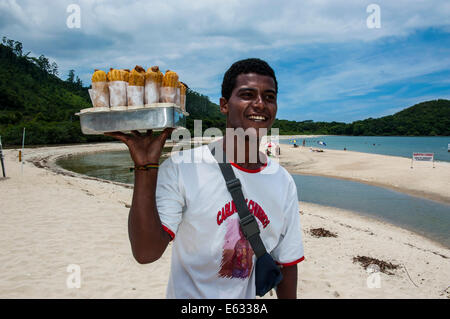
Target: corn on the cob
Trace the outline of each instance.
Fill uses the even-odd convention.
[[[137,66],[130,72],[128,80],[129,85],[134,86],[144,86],[145,80],[145,68],[144,70],[141,66]]]
[[[179,82],[180,84],[180,94],[182,95],[186,95],[186,87],[184,83],[183,82]]]
[[[107,81],[106,77],[106,73],[105,72],[101,70],[95,69],[95,71],[92,76],[92,82],[105,82]]]
[[[172,87],[176,88],[177,86],[178,81],[178,77],[177,73],[173,71],[167,70],[163,78],[162,82],[162,86],[165,87]]]
[[[163,75],[158,66],[154,66],[150,68],[146,71],[145,78],[147,80],[151,80],[156,83],[162,83],[163,77]]]
[[[128,80],[128,76],[129,72],[126,71],[128,70],[123,70],[115,69],[111,68],[109,72],[107,74],[107,79],[109,82],[116,81],[123,81],[127,82]]]
[[[180,82],[180,109],[181,107],[182,111],[186,111],[186,94],[187,86],[182,82]]]
[[[122,75],[123,80],[122,81],[128,82],[130,74],[130,70],[128,69],[121,69],[120,71]]]

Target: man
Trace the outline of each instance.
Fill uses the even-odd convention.
[[[239,217],[216,160],[207,145],[183,152],[191,161],[178,161],[174,155],[168,159],[156,170],[157,165],[144,165],[158,163],[164,143],[173,129],[166,129],[159,137],[153,137],[150,130],[145,136],[136,131],[129,135],[118,132],[108,134],[126,143],[136,167],[135,174],[135,185],[129,219],[129,235],[134,257],[140,263],[150,263],[159,259],[169,243],[173,240],[170,278],[167,289],[167,298],[255,298],[255,276],[254,267],[256,258],[249,244],[244,242],[239,227]],[[220,110],[226,116],[227,134],[214,145],[215,149],[223,150],[241,184],[250,212],[256,217],[265,248],[282,268],[283,279],[276,289],[278,298],[296,298],[297,284],[297,263],[303,260],[303,249],[296,187],[292,178],[278,163],[259,153],[259,142],[263,135],[260,130],[270,128],[274,122],[277,110],[277,81],[272,68],[264,61],[257,59],[249,59],[235,62],[225,74],[222,86],[222,96],[220,100]],[[250,133],[244,137],[229,134],[229,129],[240,129]],[[238,150],[245,143],[245,153],[241,157]],[[252,150],[252,137],[256,137],[256,149]]]

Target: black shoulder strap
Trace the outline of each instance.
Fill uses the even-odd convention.
[[[223,155],[223,159],[218,159],[218,163],[226,183],[227,188],[231,195],[239,215],[240,219],[240,226],[245,237],[249,242],[257,258],[258,258],[266,253],[265,247],[260,237],[260,232],[259,227],[255,218],[250,212],[242,192],[242,187],[239,179],[235,175],[230,163],[226,162],[226,154],[222,151]],[[215,147],[210,144],[209,148],[214,157],[215,155]]]

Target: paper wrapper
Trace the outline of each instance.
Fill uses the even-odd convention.
[[[126,106],[127,104],[127,89],[128,83],[124,81],[111,81],[110,83],[109,81],[110,102],[110,106],[112,107],[117,106]]]
[[[181,108],[181,97],[180,93],[181,95],[180,89],[178,86],[176,89],[176,93],[175,104]]]
[[[183,112],[187,111],[186,110],[186,94],[181,94],[180,99],[180,107]]]
[[[92,103],[93,107],[109,107],[110,103],[109,98],[109,91],[107,82],[93,82],[92,85],[92,89],[88,90]]]
[[[160,83],[155,82],[150,79],[146,79],[145,84],[144,92],[145,104],[149,104],[158,103],[160,99]]]
[[[143,106],[144,104],[144,86],[138,86],[128,85],[127,88],[127,96],[128,106]]]
[[[176,93],[177,88],[175,87],[162,86],[160,92],[160,102],[165,103],[175,103],[176,101]]]

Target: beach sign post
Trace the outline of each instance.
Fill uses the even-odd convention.
[[[22,143],[21,160],[21,172],[23,175],[23,171],[24,157],[24,148],[25,132],[25,128],[24,126],[23,133]]]
[[[0,137],[0,158],[2,169],[3,177],[6,177],[4,164],[4,160],[2,147],[1,136]]]
[[[431,161],[433,165],[433,168],[435,168],[434,163],[434,153],[413,153],[412,158],[411,164],[411,168],[413,168],[413,162],[416,161]]]

